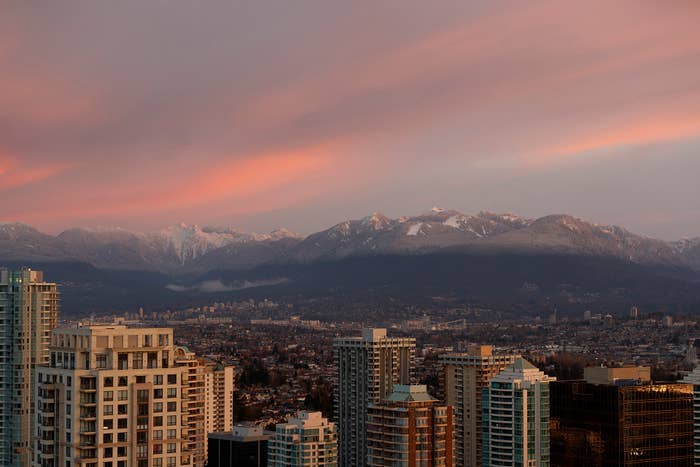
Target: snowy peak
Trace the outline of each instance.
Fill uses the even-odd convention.
[[[360,221],[362,226],[377,231],[386,229],[392,225],[392,221],[387,217],[380,213],[375,212],[371,215],[364,218]]]

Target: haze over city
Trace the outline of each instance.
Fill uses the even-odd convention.
[[[73,226],[116,226],[145,231],[180,222],[225,225],[261,232],[281,226],[306,234],[377,210],[393,217],[423,212],[435,205],[471,213],[486,209],[534,217],[554,213],[569,213],[597,222],[621,225],[636,232],[668,240],[700,235],[699,149],[700,145],[700,3],[644,1],[606,2],[514,1],[452,2],[268,2],[5,2],[0,9],[0,221],[21,221],[53,234]]]

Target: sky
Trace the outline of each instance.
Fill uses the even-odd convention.
[[[8,0],[0,4],[0,221],[27,223],[52,234],[74,226],[115,226],[148,231],[181,222],[235,227],[251,231],[266,231],[283,226],[304,234],[377,211],[393,217],[421,213],[436,205],[469,213],[486,210],[531,216],[567,213],[599,223],[617,224],[642,234],[668,239],[700,235],[700,4],[696,0],[482,1],[233,1],[143,0],[42,2]]]

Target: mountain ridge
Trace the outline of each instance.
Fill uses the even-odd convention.
[[[212,270],[244,270],[267,264],[308,263],[358,256],[387,254],[411,255],[450,250],[497,254],[502,252],[567,254],[593,256],[609,256],[639,264],[677,265],[700,270],[700,238],[669,242],[636,234],[620,226],[595,224],[567,214],[554,214],[533,219],[510,213],[479,212],[475,216],[436,207],[419,215],[391,218],[377,212],[360,219],[347,220],[304,237],[295,234],[282,227],[265,234],[249,233],[232,228],[181,224],[146,233],[117,228],[71,228],[53,236],[21,223],[0,224],[0,260],[82,261],[97,267],[114,269],[154,271],[170,274],[197,274]]]

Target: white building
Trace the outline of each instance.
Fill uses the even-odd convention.
[[[366,465],[367,460],[367,404],[378,404],[392,393],[395,384],[409,384],[414,364],[416,343],[414,338],[387,338],[386,329],[363,329],[361,337],[348,337],[335,339],[334,344],[336,381],[334,392],[335,419],[338,426],[339,444],[339,464],[343,467],[354,467]]]
[[[335,424],[324,418],[320,412],[302,412],[297,413],[296,417],[289,418],[288,423],[276,425],[275,435],[268,443],[268,467],[302,466],[325,467],[336,467],[338,463],[337,435]]]
[[[483,392],[483,465],[498,467],[546,467],[550,466],[549,431],[549,382],[556,379],[550,377],[522,358],[518,358],[515,362],[498,375],[493,377]]]

